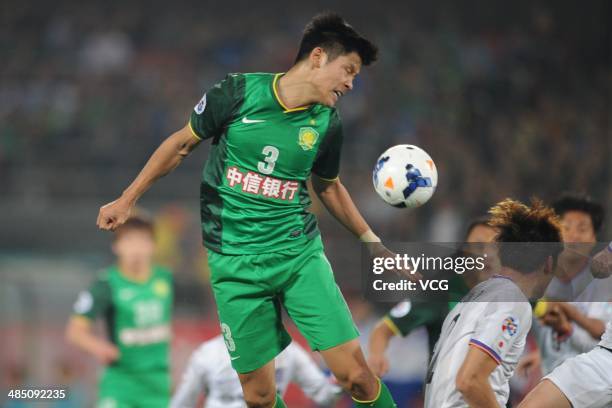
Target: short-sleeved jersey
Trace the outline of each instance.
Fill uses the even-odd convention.
[[[434,350],[427,376],[426,400],[425,407],[434,408],[467,407],[466,403],[455,385],[458,372],[464,361],[470,347],[476,347],[491,357],[498,365],[488,378],[500,406],[505,406],[509,396],[509,379],[512,375],[525,346],[526,338],[531,326],[531,306],[518,287],[507,278],[495,277],[476,285],[463,300],[448,315],[443,324],[442,332]],[[505,299],[516,299],[516,302],[495,302],[501,293]]]
[[[458,276],[449,281],[449,290],[444,299],[437,299],[433,301],[421,300],[408,300],[401,302],[394,306],[384,318],[384,320],[388,327],[397,335],[405,337],[414,330],[420,327],[425,327],[428,334],[429,350],[432,351],[439,337],[444,320],[448,314],[469,291],[469,289],[462,277]]]
[[[200,395],[206,394],[205,408],[246,408],[243,393],[237,373],[231,366],[230,356],[228,352],[222,336],[217,336],[201,345],[191,356],[181,382],[170,404],[170,408],[195,408]],[[341,391],[340,387],[332,383],[323,373],[308,354],[297,344],[293,342],[275,358],[275,379],[278,392],[283,396],[291,381],[299,386],[307,396],[320,405],[329,406],[340,397]]]
[[[132,371],[141,371],[155,369],[167,369],[169,365],[169,343],[171,335],[171,311],[173,296],[171,272],[159,267],[154,267],[151,276],[147,282],[139,283],[127,279],[122,275],[117,267],[110,267],[101,273],[89,289],[80,293],[74,307],[74,313],[92,320],[99,318],[104,320],[110,340],[119,348],[120,358],[112,366]]]
[[[311,203],[306,186],[307,179],[313,173],[325,179],[335,179],[338,175],[342,135],[341,124],[336,109],[318,104],[288,110],[278,97],[277,84],[282,74],[252,73],[248,74],[232,74],[206,92],[191,114],[189,126],[197,138],[212,139],[212,146],[203,172],[201,184],[201,217],[204,245],[211,250],[226,254],[254,254],[278,251],[296,245],[314,237],[319,233],[315,217],[307,210]]]

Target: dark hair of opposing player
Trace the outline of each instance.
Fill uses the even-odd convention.
[[[481,226],[492,228],[489,224],[490,217],[486,216],[481,216],[479,217],[473,218],[467,225],[467,226],[464,237],[464,241],[467,241],[467,239],[471,233],[476,227]]]
[[[605,212],[602,205],[591,200],[591,199],[588,195],[584,195],[571,193],[564,193],[561,197],[554,201],[552,205],[558,215],[561,217],[567,212],[572,211],[578,211],[586,213],[590,216],[594,232],[597,233],[601,228],[605,216]]]
[[[563,249],[559,219],[553,209],[544,205],[542,201],[533,198],[530,207],[518,201],[510,199],[505,199],[489,209],[490,219],[488,224],[499,230],[496,240],[499,244],[499,255],[502,265],[516,270],[523,273],[530,273],[540,268],[550,256],[554,263]]]
[[[132,216],[123,224],[116,228],[114,232],[113,241],[118,240],[121,235],[128,231],[138,230],[142,231],[147,232],[154,238],[154,226],[152,222],[148,218],[141,216]]]
[[[360,34],[338,14],[330,12],[326,12],[317,15],[306,25],[296,58],[295,64],[307,58],[313,49],[320,46],[328,55],[330,61],[339,56],[355,52],[360,56],[363,65],[367,66],[376,61],[379,48]]]

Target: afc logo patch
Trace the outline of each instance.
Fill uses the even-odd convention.
[[[519,324],[518,319],[515,318],[511,316],[508,316],[503,322],[501,327],[503,335],[506,339],[509,339],[515,335],[518,331]]]
[[[197,114],[201,114],[204,112],[206,105],[207,100],[206,95],[205,93],[202,98],[194,108],[194,110],[196,113]]]

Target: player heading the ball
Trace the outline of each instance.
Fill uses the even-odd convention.
[[[292,342],[281,321],[281,308],[285,309],[314,350],[318,350],[343,388],[352,395],[358,406],[393,408],[395,404],[387,389],[368,367],[357,339],[359,335],[325,256],[315,216],[307,210],[310,205],[306,182],[311,177],[315,192],[329,212],[354,235],[371,244],[373,253],[388,253],[360,214],[339,178],[340,155],[343,133],[336,102],[353,88],[353,82],[363,67],[377,60],[377,48],[336,13],[324,13],[313,18],[305,28],[294,65],[285,73],[232,73],[208,90],[194,108],[186,126],[166,139],[154,153],[138,176],[117,200],[99,209],[98,226],[103,229],[114,229],[127,219],[134,204],[155,180],[171,171],[203,140],[211,140],[212,146],[203,173],[201,185],[201,222],[221,328],[233,367],[238,372],[247,406],[283,408],[282,398],[276,395],[274,358]]]

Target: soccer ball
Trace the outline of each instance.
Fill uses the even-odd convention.
[[[385,151],[377,160],[373,173],[373,182],[375,190],[384,201],[393,206],[401,208],[416,208],[427,202],[432,197],[437,185],[438,177],[435,164],[429,155],[419,147],[412,145],[396,145]]]

